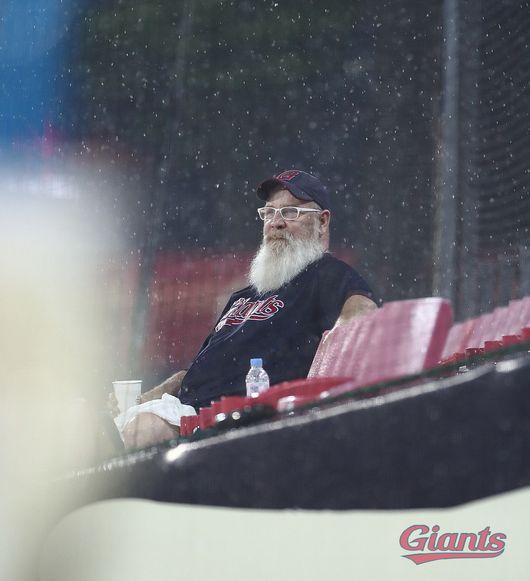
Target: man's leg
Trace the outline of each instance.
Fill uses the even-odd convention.
[[[180,432],[178,426],[172,425],[165,420],[154,414],[146,412],[139,414],[129,421],[123,430],[122,434],[126,449],[137,449],[149,446],[178,437]]]

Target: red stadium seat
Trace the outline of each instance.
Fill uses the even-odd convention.
[[[444,360],[456,353],[463,353],[468,345],[470,337],[476,324],[476,319],[470,319],[456,324],[450,329],[443,351],[442,356]]]
[[[199,425],[199,417],[196,415],[192,416],[185,416],[181,417],[180,434],[181,436],[186,437],[192,435],[194,431]]]
[[[360,385],[382,381],[418,372],[436,365],[440,358],[452,321],[452,314],[449,302],[439,298],[426,298],[388,303],[382,308],[367,315],[355,319],[350,323],[332,330],[323,339],[320,344],[308,377],[321,376],[338,376],[354,378]]]
[[[519,300],[511,301],[508,306],[496,308],[493,312],[455,324],[450,331],[443,353],[442,361],[447,362],[457,359],[458,354],[464,354],[471,349],[482,349],[489,351],[517,343],[523,339],[523,329],[530,324],[530,296]]]
[[[254,402],[267,405],[275,406],[279,400],[288,396],[294,396],[308,398],[316,398],[324,391],[330,388],[345,382],[351,379],[346,377],[312,377],[314,378],[303,379],[280,383],[255,398]]]

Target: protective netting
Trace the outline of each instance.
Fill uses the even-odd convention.
[[[460,78],[458,95],[460,120],[460,191],[461,201],[459,278],[462,282],[459,289],[460,315],[476,314],[530,292],[529,244],[530,232],[530,7],[529,1],[503,1],[483,0],[459,5],[459,42]]]
[[[530,223],[530,161],[530,4],[526,2],[501,2],[489,0],[483,4],[481,18],[480,66],[477,79],[480,97],[478,104],[477,127],[478,145],[475,163],[478,169],[479,208],[478,233],[481,249],[504,248],[528,242]]]

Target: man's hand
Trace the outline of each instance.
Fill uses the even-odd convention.
[[[165,392],[176,396],[180,388],[183,379],[186,373],[186,369],[176,373],[158,386],[139,396],[136,403],[139,404],[156,399],[160,399]],[[107,399],[107,409],[112,418],[117,417],[120,413],[120,411],[116,397],[114,392],[110,392]]]
[[[173,375],[162,383],[140,396],[138,403],[144,403],[156,399],[160,399],[164,393],[176,396],[179,390],[187,370],[181,370]]]
[[[111,392],[110,392],[107,398],[107,410],[112,418],[116,417],[120,414],[120,410],[118,405],[118,401],[113,391]]]

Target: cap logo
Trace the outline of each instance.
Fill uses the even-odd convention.
[[[283,181],[290,181],[300,174],[300,171],[296,170],[290,170],[282,173],[276,176],[276,179]]]

